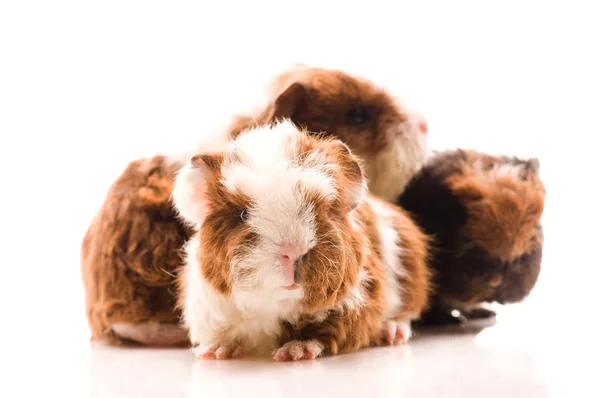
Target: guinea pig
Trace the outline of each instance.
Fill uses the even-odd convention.
[[[421,324],[454,324],[472,318],[484,318],[496,316],[494,312],[481,306],[486,303],[514,303],[524,300],[535,286],[541,269],[543,242],[543,231],[541,222],[545,201],[546,189],[539,175],[539,162],[537,158],[525,159],[509,156],[495,156],[471,150],[458,149],[435,153],[423,168],[409,183],[397,203],[410,213],[426,233],[435,237],[432,263],[434,276],[435,293],[431,299],[431,307],[422,317]]]
[[[330,135],[337,137],[349,146],[352,151],[362,159],[365,174],[370,192],[385,200],[394,201],[414,174],[420,169],[428,155],[427,135],[428,125],[423,115],[407,107],[403,101],[372,81],[360,76],[353,76],[341,70],[312,67],[298,63],[282,73],[266,84],[263,104],[248,113],[234,116],[225,131],[228,137],[234,137],[246,129],[274,122],[284,118],[313,134]],[[211,136],[199,144],[194,151],[205,151],[207,144],[215,138]],[[191,152],[185,152],[183,159],[187,160]]]
[[[394,200],[425,159],[427,150],[427,125],[423,117],[407,109],[401,101],[368,80],[339,71],[300,65],[287,70],[266,85],[263,104],[244,114],[237,114],[220,130],[204,133],[198,144],[175,154],[159,154],[151,158],[133,160],[112,185],[86,232],[81,249],[81,267],[86,295],[86,311],[93,338],[113,344],[130,343],[169,345],[181,341],[182,332],[176,321],[178,314],[174,307],[174,273],[182,262],[178,250],[189,237],[190,231],[175,217],[171,196],[175,173],[197,151],[219,151],[244,130],[287,118],[300,127],[319,135],[329,135],[341,139],[361,158],[370,189],[375,194],[387,200]]]
[[[175,206],[181,217],[196,231],[185,247],[186,261],[179,276],[179,306],[197,358],[226,359],[249,355],[271,355],[277,361],[312,359],[324,355],[352,352],[371,345],[405,343],[411,336],[411,320],[417,319],[427,305],[429,291],[428,238],[401,209],[368,195],[360,161],[340,139],[312,136],[285,119],[277,123],[243,131],[224,151],[197,154],[178,173],[173,192]]]
[[[164,157],[156,156],[152,158],[133,160],[121,175],[111,186],[101,208],[92,220],[83,240],[81,250],[81,268],[85,294],[86,315],[93,339],[115,344],[138,343],[146,345],[187,345],[188,335],[178,325],[180,314],[175,310],[174,275],[181,262],[180,249],[191,234],[191,229],[177,217],[174,209],[169,203],[175,174],[178,169],[175,165],[165,163]]]

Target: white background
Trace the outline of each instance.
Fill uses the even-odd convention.
[[[596,286],[599,277],[597,188],[600,93],[600,6],[595,1],[459,1],[447,2],[409,1],[301,1],[293,2],[237,1],[49,1],[3,0],[0,4],[0,131],[2,287],[1,340],[6,347],[0,358],[20,370],[9,378],[17,385],[53,392],[35,379],[53,380],[58,358],[72,361],[70,382],[87,392],[90,348],[84,316],[79,268],[79,243],[108,186],[130,159],[180,147],[249,102],[267,79],[291,63],[299,62],[356,72],[392,89],[429,118],[431,148],[469,147],[490,152],[539,157],[548,192],[545,216],[546,247],[542,278],[530,299],[515,310],[519,317],[510,337],[497,337],[489,347],[505,345],[535,354],[549,392],[558,394],[583,381],[588,367],[580,364],[593,346],[589,316],[598,312]],[[575,365],[582,369],[568,377]]]

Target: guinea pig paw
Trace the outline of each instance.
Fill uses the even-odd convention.
[[[193,350],[196,359],[215,359],[219,360],[232,359],[241,357],[242,352],[240,347],[236,345],[228,346],[222,346],[217,343],[213,344],[196,346]]]
[[[320,356],[324,348],[323,344],[316,340],[308,340],[304,341],[294,340],[285,344],[281,347],[273,352],[273,359],[278,362],[291,361],[296,361],[306,359],[315,359]]]
[[[382,337],[382,343],[389,345],[396,345],[406,343],[410,338],[412,333],[411,330],[410,321],[406,320],[388,320],[383,324]]]

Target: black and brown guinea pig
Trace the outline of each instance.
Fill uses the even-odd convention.
[[[244,131],[224,151],[196,154],[178,174],[173,192],[176,209],[195,231],[186,246],[186,262],[179,274],[179,305],[182,309],[184,325],[189,330],[195,356],[200,359],[226,359],[249,355],[270,355],[277,361],[312,359],[322,356],[351,352],[374,345],[404,343],[411,338],[411,321],[418,318],[427,305],[430,291],[429,238],[401,208],[368,194],[360,161],[340,139],[316,137],[300,130],[288,120]]]
[[[177,218],[170,198],[176,173],[195,152],[220,151],[229,141],[248,128],[265,125],[286,117],[298,126],[320,135],[325,134],[341,139],[363,160],[370,191],[380,198],[393,201],[425,161],[427,153],[427,123],[422,116],[408,109],[399,98],[367,79],[336,70],[297,65],[273,78],[266,88],[263,101],[250,112],[235,114],[223,130],[204,132],[197,137],[197,144],[171,156],[159,154],[153,157],[133,160],[112,184],[101,206],[91,221],[81,246],[81,270],[85,294],[86,316],[94,339],[114,344],[173,345],[190,343],[178,324],[180,314],[175,307],[174,275],[182,263],[179,252],[192,232]]]
[[[539,162],[538,158],[524,159],[508,156],[494,156],[471,150],[458,149],[434,153],[420,172],[416,174],[396,202],[410,213],[427,234],[435,236],[433,268],[435,292],[431,299],[431,307],[418,323],[425,324],[456,324],[468,319],[493,317],[496,313],[482,307],[484,303],[516,303],[526,298],[536,284],[541,268],[543,241],[543,231],[541,222],[545,201],[546,189],[539,175]]]

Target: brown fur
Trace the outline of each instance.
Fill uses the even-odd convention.
[[[427,233],[435,236],[436,253],[433,262],[436,288],[431,311],[425,315],[425,323],[454,323],[462,319],[448,316],[453,309],[463,310],[465,316],[469,318],[472,309],[484,302],[496,302],[504,303],[521,301],[528,295],[535,285],[540,272],[543,241],[541,218],[543,213],[546,189],[539,176],[539,161],[535,159],[519,159],[514,157],[490,155],[471,150],[457,150],[438,153],[430,161],[413,179],[397,202],[410,212]],[[492,316],[492,311],[473,311],[473,317]]]
[[[363,192],[365,184],[360,161],[338,139],[313,137],[303,133],[297,140],[298,155],[295,160],[304,167],[311,167],[305,162],[313,151],[326,155],[337,191],[336,199],[330,200],[316,192],[297,193],[311,209],[316,218],[316,245],[304,255],[300,266],[299,283],[305,293],[298,303],[299,319],[282,320],[281,346],[293,341],[314,341],[324,348],[324,354],[335,354],[354,351],[382,342],[381,336],[387,302],[385,283],[387,275],[378,223],[378,216],[371,206],[372,200],[385,207],[392,215],[403,250],[400,258],[407,274],[399,278],[399,287],[404,307],[395,315],[394,319],[410,320],[418,317],[427,305],[430,277],[427,246],[430,240],[401,209],[371,197],[365,201],[352,193]],[[229,191],[224,184],[215,184],[223,178],[219,163],[228,164],[237,153],[233,152],[198,155],[192,160],[192,168],[176,184],[188,184],[192,189],[176,191],[185,193],[186,197],[177,196],[176,202],[183,214],[190,214],[187,208],[193,207],[188,201],[188,196],[196,198],[195,190],[206,190],[204,200],[210,204],[210,210],[205,216],[194,239],[199,239],[198,256],[201,274],[217,292],[229,298],[233,290],[222,288],[221,283],[240,283],[240,274],[231,278],[228,273],[240,269],[232,265],[235,258],[244,258],[259,250],[260,231],[253,231],[240,216],[244,209],[252,209],[252,198],[246,198],[243,191]],[[229,336],[226,320],[217,332],[220,346],[245,345],[237,336]],[[368,277],[360,286],[364,300],[359,307],[350,296],[359,284],[360,270],[367,270]],[[187,289],[188,273],[181,273],[180,306],[186,311],[184,299]],[[203,169],[195,170],[196,159],[201,159]],[[228,347],[234,352],[238,353],[245,351]],[[194,323],[188,325],[194,335]],[[207,344],[197,340],[195,344]]]
[[[169,164],[164,157],[133,161],[114,183],[86,234],[82,247],[82,269],[88,311],[97,315],[88,316],[94,337],[112,342],[116,340],[110,328],[114,316],[109,298],[113,296],[98,293],[112,288],[106,285],[119,278],[119,306],[123,308],[123,314],[118,320],[129,323],[140,323],[152,318],[154,304],[148,297],[138,293],[150,287],[155,279],[172,282],[173,278],[158,268],[163,267],[169,273],[175,272],[180,262],[177,251],[189,236],[189,230],[175,219],[170,197],[175,170],[181,165],[177,162]],[[371,162],[376,159],[375,153],[396,138],[391,128],[405,120],[410,114],[397,100],[368,80],[351,76],[341,71],[307,67],[292,70],[281,75],[273,83],[267,105],[255,114],[234,116],[226,134],[235,137],[243,130],[287,117],[312,132],[331,134],[342,139],[353,151]],[[357,106],[368,111],[368,117],[362,124],[348,121],[348,112]],[[173,303],[172,294],[166,286],[154,289],[155,299],[162,303]],[[177,311],[166,317],[157,312],[157,317],[176,323],[178,316]],[[122,271],[116,276],[117,269]]]
[[[180,313],[173,310],[175,303],[174,274],[181,262],[180,250],[191,231],[178,220],[168,198],[172,187],[174,169],[165,164],[163,157],[132,161],[110,188],[103,206],[94,218],[83,240],[81,258],[82,275],[86,294],[86,312],[93,338],[105,340],[115,344],[125,342],[111,330],[111,325],[118,322],[137,323],[152,321],[176,323]]]
[[[408,277],[399,277],[399,282],[402,287],[401,294],[402,300],[405,305],[402,312],[397,315],[397,318],[402,318],[413,317],[414,314],[419,314],[428,308],[429,301],[429,296],[432,290],[431,284],[432,272],[429,267],[432,240],[430,236],[426,235],[402,209],[396,207],[396,213],[394,223],[399,234],[404,249],[400,255],[402,264],[406,270]]]
[[[300,65],[281,74],[271,82],[268,92],[268,100],[265,107],[251,115],[236,115],[229,128],[233,138],[245,129],[274,122],[283,118],[288,118],[300,128],[307,130],[312,134],[330,135],[340,139],[349,146],[351,150],[363,160],[365,172],[370,191],[375,195],[391,202],[422,164],[425,152],[419,143],[421,136],[427,133],[427,123],[424,117],[410,109],[398,98],[391,95],[388,91],[365,78],[348,74],[340,70],[311,67]],[[403,146],[409,155],[396,153],[392,146]],[[408,127],[414,120],[419,124],[418,133]],[[387,175],[399,171],[393,180]]]
[[[371,81],[364,78],[350,75],[340,70],[310,67],[292,69],[282,74],[275,79],[271,87],[273,99],[264,111],[254,118],[256,125],[267,123],[280,118],[289,118],[300,127],[312,133],[322,133],[334,135],[352,148],[353,152],[361,157],[378,152],[390,144],[396,137],[391,133],[394,127],[412,115],[398,99],[393,97],[382,88],[378,87]],[[354,106],[359,106],[367,111],[368,119],[363,123],[354,123],[348,120],[348,113]],[[238,116],[239,126],[244,123],[252,124],[249,119]],[[240,131],[239,127],[233,131]]]
[[[381,240],[376,225],[376,216],[370,206],[362,204],[357,207],[356,211],[361,228],[367,234],[362,234],[347,226],[348,230],[353,232],[348,236],[350,241],[344,243],[355,250],[353,254],[359,260],[356,267],[357,272],[363,266],[373,278],[366,285],[367,303],[362,311],[338,312],[333,311],[323,322],[315,323],[311,317],[303,317],[296,324],[284,323],[284,332],[280,339],[281,345],[293,340],[316,340],[323,344],[325,354],[332,355],[355,351],[368,346],[380,343],[380,333],[383,320],[385,301],[385,293],[383,283],[385,275],[381,246]],[[367,250],[360,250],[366,247]]]
[[[451,176],[447,180],[450,187],[465,204],[469,216],[466,227],[476,244],[493,256],[503,261],[507,261],[523,253],[530,252],[541,243],[538,237],[531,233],[541,218],[544,208],[546,190],[540,180],[528,175],[521,179],[503,175],[493,175],[486,179],[482,179],[479,174],[467,168],[462,173]],[[501,159],[493,159],[497,162]],[[529,182],[524,185],[523,181]]]
[[[381,337],[381,328],[384,321],[384,313],[386,293],[384,289],[385,272],[381,244],[381,238],[376,225],[377,217],[368,203],[363,203],[357,207],[356,212],[362,232],[353,231],[351,239],[359,242],[352,243],[355,249],[354,253],[361,261],[362,265],[372,277],[366,285],[367,300],[364,307],[359,311],[337,312],[333,310],[323,322],[314,323],[312,316],[303,317],[296,323],[292,324],[285,322],[284,332],[280,339],[281,344],[294,340],[316,340],[325,347],[324,352],[330,355],[353,352],[369,346],[385,344]],[[386,204],[394,212],[395,224],[403,245],[402,261],[408,276],[399,278],[402,300],[405,306],[393,319],[415,319],[427,308],[431,279],[429,264],[428,238],[400,208]],[[366,242],[368,250],[364,252],[358,251]],[[362,245],[357,243],[363,241]]]

